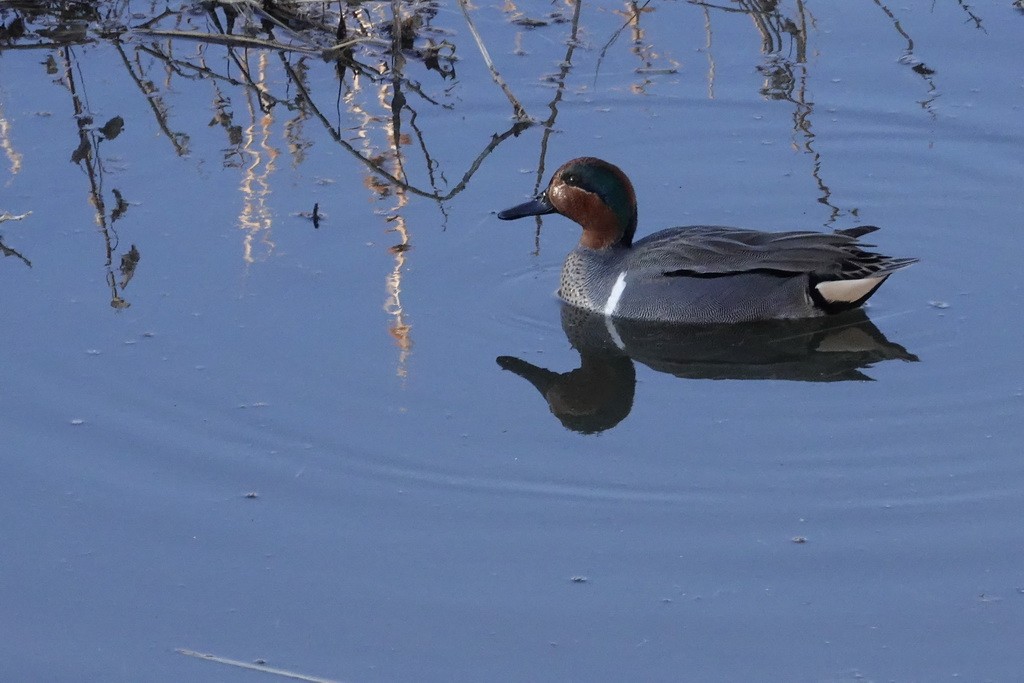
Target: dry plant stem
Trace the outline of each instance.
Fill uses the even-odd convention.
[[[370,44],[378,46],[389,46],[390,42],[386,40],[369,36],[363,36],[350,39],[325,48],[323,52],[328,53],[340,51],[358,44]]]
[[[133,33],[150,36],[186,39],[208,43],[225,45],[231,47],[253,47],[294,52],[299,52],[307,54],[321,54],[322,49],[303,46],[289,45],[272,41],[241,36],[226,37],[221,35],[191,31],[147,29],[141,30],[136,29]]]
[[[72,40],[62,40],[59,42],[33,43],[29,44],[10,44],[0,46],[0,54],[6,51],[15,50],[33,50],[37,49],[50,50],[57,50],[67,46],[88,45],[97,42],[95,39],[89,37]]]
[[[11,221],[19,221],[31,215],[31,211],[21,214],[16,215],[8,213],[9,212],[0,213],[0,223]]]
[[[531,121],[524,108],[512,92],[495,67],[468,11],[466,0],[459,0],[459,4],[471,33],[491,74],[493,79],[500,87],[513,106],[514,116],[517,121]]]
[[[207,653],[202,653],[186,649],[180,648],[176,650],[179,654],[191,657],[254,671],[258,671],[294,680],[302,681],[308,683],[339,683],[337,680],[311,676],[288,670],[221,657]]]

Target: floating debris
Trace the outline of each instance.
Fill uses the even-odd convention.
[[[122,131],[124,127],[124,119],[120,116],[115,116],[109,120],[99,129],[99,133],[105,138],[109,140],[115,139]]]
[[[122,276],[119,286],[123,289],[127,286],[133,277],[137,266],[141,258],[140,253],[135,244],[132,244],[128,252],[122,255],[119,269]]]
[[[312,222],[315,229],[319,229],[321,221],[326,219],[327,215],[319,210],[319,203],[315,203],[312,211],[302,211],[292,214],[295,216]]]

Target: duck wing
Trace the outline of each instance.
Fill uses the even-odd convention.
[[[771,273],[782,275],[808,274],[814,281],[845,280],[880,277],[916,262],[914,258],[895,258],[864,250],[873,246],[860,243],[860,238],[879,229],[874,226],[865,226],[826,233],[808,231],[768,232],[720,226],[694,226],[683,228],[671,228],[651,235],[634,244],[629,269],[665,276],[686,276],[713,277],[752,272]]]

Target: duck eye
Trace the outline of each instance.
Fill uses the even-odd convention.
[[[566,173],[562,176],[562,180],[566,183],[573,186],[579,185],[580,181],[579,175],[575,173],[570,172]]]

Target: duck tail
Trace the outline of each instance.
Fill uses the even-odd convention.
[[[811,281],[810,294],[816,305],[828,312],[838,312],[860,306],[871,297],[892,273],[917,262],[917,258],[895,258],[864,250],[874,246],[860,243],[859,239],[878,230],[877,226],[866,225],[834,231],[852,242],[846,246],[848,256],[840,263],[839,272],[821,275]]]
[[[874,232],[880,230],[879,226],[869,225],[865,225],[852,228],[835,230],[834,233],[842,235],[855,239],[858,239],[863,236]]]
[[[896,258],[858,251],[855,260],[848,263],[839,276],[812,280],[810,289],[812,298],[818,306],[829,312],[837,312],[857,307],[865,303],[893,272],[909,266],[917,262],[917,258]]]

